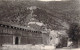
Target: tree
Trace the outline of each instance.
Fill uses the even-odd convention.
[[[70,23],[70,28],[68,33],[69,37],[73,43],[73,47],[78,47],[79,34],[79,24],[77,23],[72,23],[71,25]]]

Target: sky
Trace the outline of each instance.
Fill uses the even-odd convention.
[[[70,1],[68,0],[3,0],[6,1]],[[0,0],[0,1],[4,1],[2,0]]]
[[[66,0],[38,0],[41,1],[68,1]]]
[[[38,0],[41,1],[62,1],[60,0]]]

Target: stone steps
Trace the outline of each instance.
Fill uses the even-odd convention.
[[[12,49],[10,50],[14,49],[12,50],[54,50],[56,48],[53,46],[45,45],[47,46],[43,45],[3,45],[2,49],[8,50]]]

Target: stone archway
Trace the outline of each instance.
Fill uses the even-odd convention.
[[[16,45],[20,44],[21,40],[21,37],[17,36],[13,36],[13,44]]]
[[[15,37],[15,44],[19,44],[19,37]]]

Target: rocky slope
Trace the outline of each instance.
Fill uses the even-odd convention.
[[[25,1],[27,2],[23,1],[19,1],[15,2],[14,0],[14,2],[10,1],[4,1],[0,2],[0,21],[9,22],[7,23],[13,24],[26,26],[28,21],[29,20],[31,11],[28,9],[26,8],[33,6],[39,7],[35,9],[33,14],[37,15],[33,17],[35,18],[40,21],[41,21],[45,24],[46,24],[48,28],[55,29],[68,29],[69,26],[68,25],[73,22],[78,22],[79,24],[79,18],[80,20],[79,13],[79,7],[75,5],[78,5],[78,2],[68,2],[70,1],[64,2],[41,2],[35,1],[37,2],[31,1]]]

